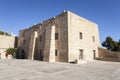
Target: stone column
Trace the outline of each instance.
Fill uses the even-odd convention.
[[[38,36],[37,31],[33,32],[33,34],[31,36],[30,42],[29,51],[28,50],[29,54],[28,59],[29,59],[33,60],[34,58],[35,47],[36,39]]]
[[[46,29],[45,41],[44,52],[44,61],[53,62],[55,62],[55,26],[52,26]]]
[[[49,58],[49,62],[55,62],[55,26],[52,26],[51,29],[51,33],[50,46],[50,51]]]

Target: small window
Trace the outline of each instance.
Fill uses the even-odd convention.
[[[55,50],[55,56],[58,56],[57,50]]]
[[[42,36],[40,36],[40,42],[42,42]]]
[[[92,39],[94,43],[95,41],[95,36],[92,36]]]
[[[80,39],[82,39],[82,36],[83,38],[81,31],[79,34]]]
[[[79,59],[83,59],[83,49],[80,49]]]
[[[58,40],[58,33],[55,33],[55,40]]]

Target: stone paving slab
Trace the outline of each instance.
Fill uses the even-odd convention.
[[[95,61],[84,64],[77,64],[59,63],[51,63],[38,61],[26,60],[21,60],[10,59],[6,60],[0,60],[0,80],[120,80],[120,63],[118,62],[111,62],[99,61]]]

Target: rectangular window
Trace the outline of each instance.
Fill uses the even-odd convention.
[[[55,40],[58,40],[58,33],[55,33]]]
[[[83,59],[83,49],[80,49],[79,59]]]
[[[92,39],[94,43],[95,41],[95,36],[92,36]]]
[[[55,50],[55,56],[58,56],[57,50]]]
[[[80,39],[84,38],[83,37],[82,32],[80,32],[79,35]]]
[[[42,42],[42,36],[40,36],[40,42]]]

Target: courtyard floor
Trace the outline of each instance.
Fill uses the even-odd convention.
[[[111,62],[99,61],[95,61],[84,64],[77,64],[59,63],[52,63],[36,61],[28,60],[21,60],[10,59],[6,60],[0,60],[0,80],[120,80],[120,63],[118,62]]]

